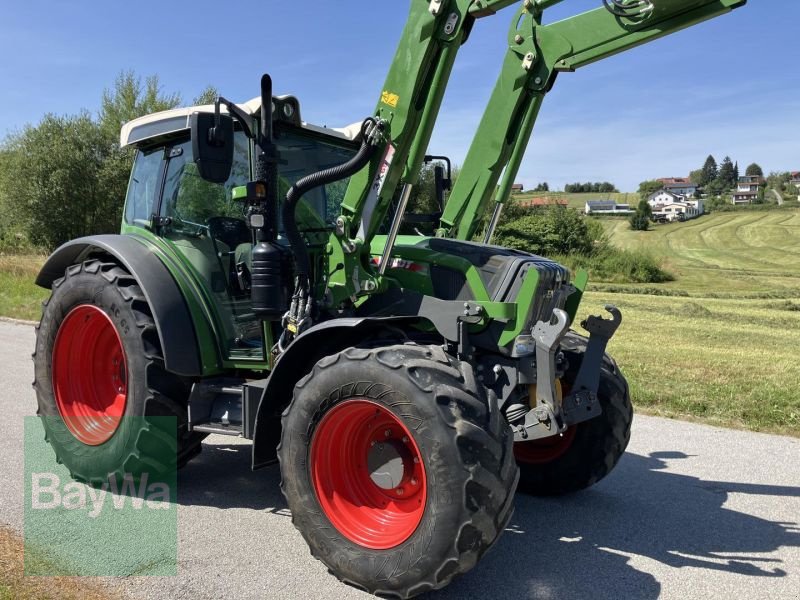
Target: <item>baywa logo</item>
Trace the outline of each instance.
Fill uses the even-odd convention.
[[[121,511],[129,508],[133,510],[170,510],[171,489],[169,485],[161,481],[149,483],[149,476],[146,472],[139,478],[138,485],[132,473],[125,474],[121,479],[110,473],[107,481],[97,488],[70,480],[64,483],[57,473],[31,473],[31,510],[44,510],[62,508],[66,510],[79,510],[86,511],[89,518],[98,518],[105,508]]]
[[[149,416],[147,422],[126,421],[120,425],[120,434],[109,440],[104,447],[87,448],[80,446],[59,417],[30,417],[25,420],[24,537],[24,575],[110,576],[177,575],[177,479],[175,465],[176,440],[170,443],[168,436],[177,431],[174,417],[168,422],[157,422]],[[150,457],[154,469],[141,468],[149,465],[127,450],[130,437],[123,435],[127,430],[140,431],[147,427],[157,428],[167,455]],[[97,469],[101,475],[90,484],[75,480],[71,468],[77,477]],[[114,471],[115,456],[131,461],[130,467]],[[43,422],[48,435],[45,440]],[[58,456],[65,464],[57,464]]]

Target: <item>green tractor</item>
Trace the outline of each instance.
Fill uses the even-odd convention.
[[[373,593],[404,598],[443,586],[472,567],[497,540],[512,515],[515,490],[542,495],[566,494],[594,485],[614,468],[628,444],[633,413],[626,380],[604,349],[622,320],[618,309],[607,305],[610,318],[590,317],[582,323],[588,337],[571,329],[587,279],[546,258],[491,245],[491,239],[528,143],[539,108],[558,75],[744,5],[744,0],[606,0],[595,10],[545,25],[542,12],[559,0],[526,0],[514,16],[501,75],[454,187],[440,162],[435,171],[440,213],[412,217],[429,223],[435,235],[399,235],[412,187],[416,183],[455,57],[477,21],[517,2],[510,0],[412,0],[409,17],[375,112],[355,125],[337,130],[305,123],[297,97],[273,96],[271,78],[263,76],[259,98],[239,105],[220,97],[214,105],[172,110],[136,119],[123,127],[120,143],[136,149],[120,234],[82,237],[55,250],[36,280],[51,291],[36,335],[35,370],[39,410],[58,460],[79,480],[99,486],[110,477],[140,476],[181,467],[199,453],[209,433],[252,439],[252,468],[280,463],[282,489],[296,525],[315,555],[341,580]]]

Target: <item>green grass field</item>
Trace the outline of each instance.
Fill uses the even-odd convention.
[[[581,311],[597,310],[604,302],[612,302],[623,310],[624,323],[609,347],[628,377],[636,405],[647,412],[681,418],[697,419],[716,424],[800,436],[800,227],[800,210],[761,212],[717,213],[688,222],[659,225],[649,232],[631,232],[626,221],[605,221],[612,243],[624,248],[644,250],[659,258],[676,277],[674,282],[647,285],[591,283]]]
[[[642,232],[632,231],[625,220],[603,220],[613,243],[623,248],[643,250],[663,260],[664,266],[676,275],[676,281],[664,284],[663,289],[684,292],[701,297],[718,296],[738,298],[749,297],[773,297],[800,298],[800,210],[775,210],[762,212],[735,212],[706,215],[688,222],[657,225],[650,231]]]
[[[29,320],[38,320],[41,314],[41,303],[47,296],[47,291],[36,286],[34,281],[44,261],[44,257],[40,255],[0,255],[0,316]]]
[[[683,298],[600,292],[590,292],[585,296],[580,315],[603,313],[601,306],[609,301],[619,307],[623,315],[623,323],[609,346],[609,353],[614,356],[629,381],[637,410],[665,416],[703,421],[713,424],[800,436],[800,360],[797,349],[800,338],[800,304],[786,301]]]

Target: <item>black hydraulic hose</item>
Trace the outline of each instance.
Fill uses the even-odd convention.
[[[372,143],[368,134],[369,126],[376,126],[376,120],[370,117],[365,120],[361,127],[362,139],[362,145],[356,154],[345,163],[311,174],[300,179],[291,187],[286,196],[286,200],[282,208],[282,217],[285,234],[295,257],[296,267],[296,274],[301,285],[310,278],[310,261],[308,252],[296,223],[295,213],[297,204],[303,195],[314,188],[334,182],[351,176],[363,168],[373,156],[377,146]]]

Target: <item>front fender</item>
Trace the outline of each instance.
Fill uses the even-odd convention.
[[[302,377],[306,375],[321,358],[336,353],[361,342],[371,333],[388,326],[398,326],[419,320],[415,317],[388,317],[384,318],[367,317],[335,319],[323,322],[309,329],[296,338],[276,362],[267,382],[258,407],[253,437],[252,458],[252,467],[254,471],[277,461],[277,446],[280,440],[281,430],[281,414],[290,403],[295,385]]]
[[[54,281],[63,276],[67,267],[92,257],[109,256],[130,272],[141,288],[152,312],[164,355],[165,367],[168,371],[185,376],[201,376],[202,372],[197,334],[190,312],[180,288],[164,264],[145,242],[129,235],[114,235],[109,234],[83,237],[67,242],[52,253],[45,263],[37,277],[36,284],[50,290]]]

